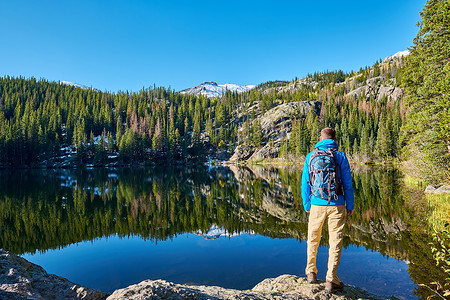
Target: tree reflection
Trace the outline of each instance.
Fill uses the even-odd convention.
[[[229,234],[251,232],[275,238],[295,238],[301,241],[306,239],[308,214],[303,210],[301,196],[301,168],[289,167],[198,167],[189,169],[175,168],[151,168],[107,170],[41,170],[0,172],[0,247],[18,254],[60,248],[70,244],[116,234],[120,236],[136,235],[154,242],[170,239],[187,232],[207,232],[213,226],[223,227]],[[363,246],[395,258],[410,261],[410,274],[416,283],[424,282],[424,274],[443,276],[434,265],[427,245],[431,238],[418,226],[416,211],[408,207],[408,199],[401,184],[401,174],[395,169],[360,168],[353,168],[355,195],[355,213],[347,223],[344,247],[351,245]],[[325,230],[321,244],[327,245],[328,236]]]

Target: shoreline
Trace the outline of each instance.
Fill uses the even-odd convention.
[[[208,165],[236,165],[240,166],[245,165],[265,165],[269,166],[302,165],[304,164],[305,157],[290,156],[289,158],[278,158],[259,160],[227,160],[213,159],[205,157],[196,157],[189,160],[185,159],[151,159],[143,161],[130,162],[121,162],[117,160],[113,160],[99,164],[88,162],[80,164],[75,162],[73,157],[64,159],[60,158],[56,158],[52,163],[47,160],[36,162],[32,165],[28,165],[10,166],[0,165],[0,170],[22,170],[45,169],[87,169],[110,168],[150,167],[165,166],[176,166],[181,165],[185,166]],[[387,160],[357,159],[348,156],[351,165],[380,166],[401,166],[402,163],[394,159]]]

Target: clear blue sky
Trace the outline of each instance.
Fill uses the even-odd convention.
[[[341,69],[345,71],[356,70],[411,46],[418,29],[416,25],[426,0],[302,1],[244,1],[132,0],[115,1],[111,0],[44,1],[0,0],[0,77],[5,75],[43,78],[53,81],[70,81],[108,91],[128,90],[133,91],[154,85],[170,87],[180,90],[197,85],[204,81],[215,81],[219,83],[256,84],[272,80],[290,80],[317,71]]]

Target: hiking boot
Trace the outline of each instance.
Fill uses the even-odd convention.
[[[308,273],[307,276],[307,281],[310,285],[311,284],[317,283],[317,280],[316,273],[312,272],[310,273]]]
[[[344,289],[344,285],[341,281],[339,284],[333,283],[335,282],[326,281],[325,288],[328,292],[336,292],[343,291]]]

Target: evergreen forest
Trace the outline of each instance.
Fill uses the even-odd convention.
[[[373,77],[379,76],[391,78],[395,73],[397,66],[378,69],[378,63],[372,68],[366,68],[357,73],[345,74],[341,71],[309,75],[306,80],[316,85],[305,83],[295,91],[278,91],[263,84],[249,92],[238,94],[227,91],[222,97],[210,99],[205,96],[184,95],[163,87],[143,89],[134,93],[125,92],[111,93],[73,87],[43,80],[4,77],[0,79],[0,138],[1,164],[5,167],[36,166],[56,156],[73,153],[78,165],[92,164],[103,165],[113,156],[117,154],[119,162],[124,164],[143,163],[160,159],[172,161],[177,160],[204,159],[211,149],[232,152],[239,143],[257,148],[270,141],[265,141],[256,117],[283,103],[311,100],[321,102],[321,111],[311,110],[306,116],[292,115],[292,134],[281,143],[280,157],[290,154],[301,157],[308,153],[317,141],[320,129],[324,126],[337,127],[341,148],[353,157],[361,156],[365,159],[387,159],[397,157],[399,145],[398,137],[403,120],[401,100],[391,101],[386,97],[378,100],[363,94],[357,97],[346,97],[347,93],[361,82]],[[256,110],[248,110],[255,102],[260,107]]]
[[[4,76],[0,81],[0,168],[103,166],[166,163],[189,163],[216,159],[220,153],[229,158],[239,146],[255,149],[268,145],[275,147],[278,158],[299,161],[310,151],[318,140],[320,129],[329,125],[336,128],[340,147],[352,160],[365,162],[412,161],[428,182],[442,182],[449,179],[450,142],[449,95],[450,41],[448,27],[448,1],[429,1],[421,13],[422,20],[419,24],[419,32],[407,56],[379,60],[373,66],[361,68],[358,72],[333,71],[317,72],[299,80],[266,82],[249,91],[240,94],[227,91],[221,97],[211,98],[180,93],[168,88],[154,86],[135,92],[104,92],[93,89],[84,89],[41,79]],[[266,136],[260,122],[262,116],[282,103],[316,101],[321,109],[312,109],[306,114],[299,112],[290,114],[290,126],[274,138]]]

